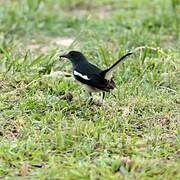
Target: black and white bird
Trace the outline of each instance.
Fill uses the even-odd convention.
[[[131,52],[127,53],[118,60],[111,66],[108,68],[104,70],[101,69],[94,65],[90,63],[82,53],[77,51],[70,51],[69,53],[62,55],[60,55],[60,58],[66,58],[70,60],[73,66],[73,72],[74,78],[78,81],[87,89],[91,96],[92,91],[93,92],[97,92],[102,91],[103,93],[102,100],[103,100],[105,96],[105,92],[108,92],[116,87],[115,83],[112,78],[112,75],[113,73],[121,62],[126,59],[126,57],[130,56],[133,53]],[[91,100],[89,101],[92,101],[92,97]]]

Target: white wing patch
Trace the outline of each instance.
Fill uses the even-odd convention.
[[[78,76],[86,80],[90,80],[87,75],[84,75],[74,70],[74,75]]]

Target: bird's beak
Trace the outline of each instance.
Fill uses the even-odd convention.
[[[68,58],[68,55],[66,54],[62,54],[64,55],[60,55],[59,58],[61,61],[61,58]]]

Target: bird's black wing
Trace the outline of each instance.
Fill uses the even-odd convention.
[[[102,70],[97,67],[94,65],[90,63],[83,63],[85,64],[80,64],[80,65],[75,67],[73,71],[73,72],[75,79],[79,81],[83,84],[85,84],[91,86],[91,87],[99,89],[105,91],[109,91],[109,90],[114,88],[114,86],[115,86],[113,82],[109,82],[102,76],[101,75]]]

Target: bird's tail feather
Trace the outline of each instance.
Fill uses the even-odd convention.
[[[114,70],[118,67],[119,63],[120,63],[124,60],[129,56],[133,54],[134,53],[130,52],[128,53],[123,56],[118,60],[111,66],[107,69],[101,72],[101,75],[104,76],[105,79],[110,80],[112,78],[112,74]]]

